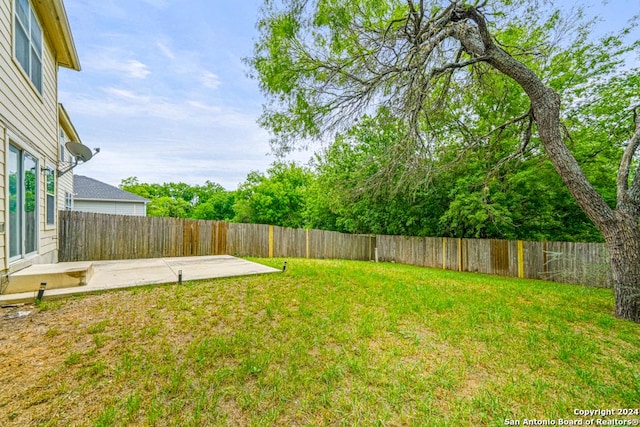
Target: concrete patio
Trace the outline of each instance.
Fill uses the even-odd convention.
[[[9,276],[9,284],[4,294],[0,295],[0,305],[4,305],[35,301],[41,281],[47,283],[44,300],[107,290],[156,284],[177,283],[180,271],[184,281],[220,278],[279,272],[280,270],[227,255],[209,256],[106,261],[83,262],[34,265]]]

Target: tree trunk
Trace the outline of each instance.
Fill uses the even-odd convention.
[[[635,220],[619,218],[615,224],[602,230],[609,251],[610,263],[612,271],[615,295],[615,313],[617,317],[640,323],[640,228]],[[622,216],[616,211],[616,217]]]
[[[557,93],[543,82],[531,69],[511,56],[494,42],[483,17],[474,7],[457,7],[453,13],[452,22],[457,22],[464,18],[474,21],[478,27],[469,26],[467,22],[454,28],[453,34],[461,43],[470,55],[482,58],[499,71],[515,80],[527,94],[531,102],[531,107],[541,141],[552,163],[567,187],[582,209],[602,233],[608,247],[614,283],[616,316],[625,319],[640,323],[640,227],[638,223],[638,202],[626,189],[627,183],[623,180],[624,185],[619,185],[624,193],[618,195],[619,202],[616,210],[611,209],[601,196],[590,183],[573,155],[564,142],[561,131],[560,114],[561,100]]]

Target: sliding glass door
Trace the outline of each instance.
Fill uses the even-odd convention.
[[[11,260],[18,259],[37,251],[38,227],[37,197],[38,193],[38,163],[35,157],[15,146],[10,145],[8,160],[9,186],[9,254]]]

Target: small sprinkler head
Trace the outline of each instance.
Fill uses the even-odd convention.
[[[45,289],[47,285],[47,283],[45,282],[41,282],[39,290],[36,298],[36,302],[39,303],[40,303],[44,295]]]

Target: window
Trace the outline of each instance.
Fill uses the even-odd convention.
[[[42,60],[43,40],[42,31],[29,0],[15,0],[14,53],[16,59],[38,91],[42,95]]]
[[[72,210],[73,206],[73,197],[71,193],[67,192],[65,192],[65,210],[70,211]]]
[[[37,251],[38,224],[37,220],[38,162],[33,156],[14,145],[10,145],[8,160],[9,186],[9,253],[12,260]]]
[[[55,172],[51,167],[47,167],[45,171],[46,175],[46,225],[55,225]]]

